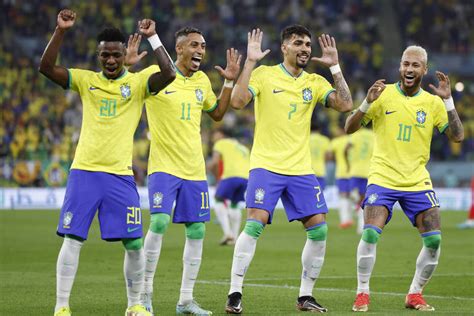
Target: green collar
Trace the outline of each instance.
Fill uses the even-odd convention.
[[[185,76],[179,69],[176,64],[175,62],[175,66],[177,74],[183,77],[184,78],[190,78],[195,74],[193,73],[188,77]]]
[[[297,78],[301,77],[304,72],[304,70],[300,71],[302,72],[296,76],[296,77],[291,74],[285,67],[283,64],[284,63],[280,63],[279,65],[281,70],[286,74],[293,78],[293,79],[297,79]]]
[[[400,81],[396,83],[396,88],[399,93],[404,96],[409,97],[415,97],[421,94],[421,93],[423,89],[420,86],[420,88],[413,96],[409,96],[405,94],[405,93],[401,88],[401,83]]]

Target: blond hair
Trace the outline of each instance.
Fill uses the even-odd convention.
[[[402,59],[408,53],[413,53],[419,55],[426,66],[427,64],[428,56],[426,51],[423,47],[415,45],[410,45],[412,46],[408,46],[404,51],[402,55]]]

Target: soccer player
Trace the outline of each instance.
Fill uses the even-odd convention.
[[[330,156],[329,149],[330,151],[330,139],[326,136],[320,133],[319,126],[315,125],[311,127],[313,131],[310,135],[310,148],[311,152],[312,168],[323,191],[326,186],[326,163]]]
[[[245,200],[244,195],[247,187],[249,168],[249,150],[235,138],[232,138],[230,132],[225,129],[221,128],[213,131],[213,142],[214,142],[212,159],[208,165],[208,168],[219,181],[216,189],[214,210],[223,230],[224,235],[221,241],[221,245],[234,245],[240,231],[242,210],[238,205]],[[230,200],[230,208],[226,205]]]
[[[227,313],[239,314],[243,311],[241,303],[243,280],[255,252],[257,240],[262,233],[265,225],[271,223],[274,209],[277,202],[281,196],[289,221],[300,220],[307,231],[307,239],[302,254],[302,264],[301,285],[296,307],[302,311],[324,312],[328,310],[318,304],[312,294],[313,287],[322,267],[325,253],[327,228],[325,217],[328,210],[321,187],[311,167],[311,159],[309,143],[311,117],[317,102],[341,112],[346,112],[352,110],[352,98],[339,66],[335,38],[323,34],[318,39],[322,52],[322,58],[311,57],[311,34],[305,26],[293,25],[284,29],[281,34],[281,51],[283,55],[283,62],[273,66],[260,66],[254,70],[256,63],[269,53],[269,49],[262,52],[261,47],[263,33],[259,28],[248,33],[247,57],[243,70],[233,91],[231,101],[232,106],[237,109],[244,108],[253,98],[255,102],[255,113],[256,121],[254,141],[250,161],[250,171],[246,197],[248,216],[244,230],[239,236],[235,246],[232,267],[230,288],[226,309]],[[336,90],[321,76],[303,71],[311,60],[330,68],[335,84]]]
[[[385,85],[385,79],[377,80],[369,89],[366,98],[358,110],[348,117],[345,127],[346,132],[352,133],[372,121],[375,138],[375,143],[368,181],[368,187],[363,204],[365,224],[362,236],[357,251],[357,265],[358,281],[357,294],[352,310],[366,312],[369,306],[369,282],[376,258],[376,246],[384,227],[391,220],[393,204],[398,201],[405,214],[421,234],[423,246],[416,262],[416,271],[405,301],[405,307],[422,311],[434,311],[433,307],[427,304],[422,295],[422,291],[432,275],[438,263],[441,239],[439,205],[429,174],[425,166],[429,159],[431,142],[434,128],[447,135],[451,141],[460,142],[464,139],[463,126],[455,109],[452,97],[449,78],[444,73],[437,71],[438,86],[429,85],[434,94],[429,93],[421,88],[422,79],[427,72],[427,53],[421,46],[408,46],[402,54],[399,71],[400,82]]]
[[[335,162],[336,168],[335,172],[336,184],[338,189],[339,201],[339,208],[340,228],[344,229],[351,227],[353,223],[352,218],[352,211],[351,202],[349,198],[350,188],[350,179],[348,166],[345,153],[349,138],[344,132],[343,128],[338,126],[337,135],[331,142],[331,146],[332,156]]]
[[[241,57],[236,49],[227,49],[227,65],[225,70],[219,66],[215,67],[225,79],[219,98],[215,96],[209,79],[205,73],[199,69],[206,52],[206,43],[202,34],[198,29],[187,27],[175,32],[175,48],[177,55],[176,65],[177,77],[166,89],[155,96],[148,98],[146,104],[146,111],[151,134],[151,145],[148,166],[149,179],[148,183],[151,217],[151,221],[144,245],[146,258],[145,283],[142,299],[147,310],[152,311],[153,281],[161,250],[163,236],[170,222],[173,205],[176,201],[173,217],[173,223],[185,223],[186,240],[183,256],[183,273],[179,300],[175,310],[179,314],[209,315],[213,313],[203,309],[193,300],[193,289],[200,268],[205,230],[205,222],[210,221],[210,212],[209,197],[204,158],[202,150],[200,130],[202,111],[206,112],[214,121],[221,121],[228,107],[234,80],[239,74]]]
[[[80,250],[88,235],[88,231],[97,210],[100,223],[102,239],[109,241],[121,240],[125,248],[124,272],[127,285],[128,306],[125,315],[150,315],[140,303],[140,291],[143,284],[143,275],[145,263],[142,241],[141,216],[139,198],[132,172],[132,158],[133,136],[142,112],[145,97],[150,93],[156,93],[167,86],[175,77],[174,67],[156,33],[154,21],[146,19],[139,22],[139,31],[147,37],[155,53],[161,72],[146,75],[142,73],[130,74],[124,67],[124,60],[126,52],[125,37],[117,28],[107,28],[98,35],[98,58],[102,71],[98,72],[79,69],[68,69],[56,64],[58,53],[67,30],[75,24],[76,12],[66,9],[58,13],[56,29],[41,59],[39,71],[51,80],[66,89],[72,89],[80,94],[83,106],[83,122],[79,141],[67,184],[66,193],[56,234],[65,237],[57,260],[57,287],[55,316],[70,316],[69,298],[78,266]]]
[[[350,200],[354,203],[357,210],[357,233],[362,234],[364,222],[363,215],[363,211],[360,206],[365,196],[369,171],[370,161],[372,156],[374,144],[374,136],[372,130],[366,128],[362,128],[350,136],[346,149],[346,156],[348,165],[350,180],[349,178],[350,196]]]
[[[471,180],[471,204],[470,209],[468,214],[468,218],[462,223],[461,223],[456,226],[460,229],[474,229],[474,177],[472,177]]]

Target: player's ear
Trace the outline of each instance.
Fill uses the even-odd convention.
[[[281,50],[284,56],[286,54],[287,50],[287,45],[284,43],[282,43],[281,46]]]

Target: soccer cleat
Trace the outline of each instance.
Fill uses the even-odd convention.
[[[176,314],[180,314],[197,315],[199,316],[212,315],[212,312],[201,308],[197,302],[193,300],[190,303],[183,305],[178,304],[176,307]]]
[[[355,299],[354,303],[352,307],[352,311],[357,312],[367,312],[370,302],[370,298],[369,294],[365,293],[358,293]]]
[[[135,306],[128,307],[126,311],[125,312],[125,316],[153,316],[153,314],[147,311],[143,305],[133,305]]]
[[[243,309],[241,304],[242,294],[238,292],[235,292],[228,295],[228,299],[227,301],[225,310],[227,314],[241,314]]]
[[[422,295],[422,293],[412,293],[414,294],[409,294],[406,296],[405,305],[406,308],[415,309],[421,311],[433,311],[436,309],[435,308],[427,304]]]
[[[153,294],[152,292],[150,293],[141,293],[141,302],[147,311],[153,314],[153,310],[152,301]]]
[[[72,314],[72,313],[69,307],[61,307],[58,311],[54,313],[54,316],[71,316]]]
[[[225,236],[221,239],[220,244],[221,245],[235,245],[235,239],[231,236]]]
[[[343,223],[340,223],[339,226],[341,229],[347,229],[351,227],[352,227],[353,223],[353,222],[354,221],[350,220]]]
[[[466,221],[457,225],[458,228],[461,229],[474,229],[474,221],[473,221],[469,220],[471,221]]]
[[[327,308],[325,308],[318,303],[317,302],[314,297],[310,296],[302,296],[297,299],[296,308],[301,311],[317,312],[324,313],[328,311]]]

